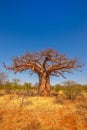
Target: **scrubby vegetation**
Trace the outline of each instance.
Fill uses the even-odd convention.
[[[11,81],[7,80],[7,77],[4,76],[4,80],[0,84],[0,130],[86,130],[87,128],[87,85],[81,85],[73,81],[67,81],[61,84],[56,84],[58,85],[51,86],[51,93],[50,97],[46,97],[38,96],[37,91],[38,83],[34,85],[30,83],[26,83],[22,84],[21,83],[19,79],[14,79]]]
[[[6,94],[10,95],[15,94],[19,96],[38,96],[37,90],[38,88],[38,83],[37,83],[34,85],[33,85],[30,83],[25,82],[24,84],[19,84],[22,82],[18,79],[14,79],[11,81],[7,80],[0,84],[0,95],[4,95]],[[65,81],[64,83],[55,85],[53,86],[51,86],[51,95],[49,96],[54,96],[56,97],[60,95],[66,99],[67,101],[67,99],[71,100],[75,100],[77,98],[75,97],[81,96],[84,94],[82,93],[87,93],[87,85],[81,85],[73,81]]]
[[[86,130],[87,128],[87,95],[86,95],[83,93],[84,96],[79,95],[75,100],[70,100],[65,98],[63,94],[62,96],[61,94],[55,97],[55,96],[48,97],[30,96],[26,96],[20,95],[17,93],[13,95],[12,92],[10,95],[5,93],[1,96],[0,97],[0,129],[3,130],[77,130]],[[8,97],[12,96],[12,98],[11,99]],[[2,91],[4,90],[0,90],[0,92]]]

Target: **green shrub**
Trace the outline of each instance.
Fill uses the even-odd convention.
[[[74,100],[77,96],[81,94],[82,89],[81,86],[77,85],[69,85],[71,86],[66,86],[64,90],[65,96],[66,94],[67,99]]]
[[[59,92],[59,91],[64,89],[64,87],[62,86],[54,86],[53,89],[55,92]]]
[[[87,85],[83,85],[85,86],[82,86],[82,90],[87,93]]]

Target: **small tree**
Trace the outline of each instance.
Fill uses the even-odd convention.
[[[16,78],[13,78],[12,81],[14,86],[19,86],[20,84],[20,80]]]
[[[12,82],[8,81],[7,81],[5,85],[5,91],[7,94],[11,94],[12,89],[13,91],[13,86]]]
[[[71,73],[78,68],[82,67],[82,63],[81,65],[78,61],[78,59],[69,59],[67,56],[63,55],[56,51],[52,49],[45,49],[47,50],[40,51],[37,53],[30,53],[28,52],[22,56],[13,58],[13,62],[12,66],[9,67],[4,64],[4,67],[10,70],[12,70],[15,72],[13,73],[21,72],[26,70],[30,70],[38,75],[39,79],[39,83],[38,92],[39,95],[48,96],[50,95],[50,76],[57,76],[61,75],[64,79],[65,78],[64,74],[65,72],[70,73]]]
[[[81,94],[82,89],[81,85],[73,81],[68,81],[64,82],[64,92],[68,99],[73,100],[79,95]]]
[[[8,74],[4,72],[0,72],[0,85],[5,85],[5,84],[8,79]]]

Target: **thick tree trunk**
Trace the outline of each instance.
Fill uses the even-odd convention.
[[[41,96],[50,96],[50,80],[49,76],[46,75],[46,73],[42,74],[39,76],[39,85],[38,94]]]

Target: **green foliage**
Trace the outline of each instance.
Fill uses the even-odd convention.
[[[7,94],[11,94],[11,90],[13,89],[12,83],[8,81],[7,81],[4,87],[5,91]]]
[[[2,85],[0,85],[0,90],[4,89],[4,86]]]
[[[63,83],[63,85],[58,84],[53,87],[52,87],[55,92],[60,92],[62,90],[64,94],[67,98],[67,99],[74,100],[77,96],[81,94],[84,89],[83,88],[81,85],[73,81],[67,81]],[[86,88],[85,87],[85,89],[86,89]]]
[[[60,90],[64,90],[64,87],[62,86],[54,86],[54,88],[55,92],[59,92]]]
[[[82,90],[82,87],[78,84],[72,81],[70,82],[69,80],[64,88],[64,92],[67,97],[67,99],[74,100],[77,96],[81,94]],[[68,83],[69,83],[69,84],[68,85]]]
[[[15,78],[13,79],[12,80],[12,85],[14,89],[19,89],[21,85],[20,84],[20,80],[16,78]]]
[[[27,83],[25,82],[22,87],[23,87],[24,90],[28,90],[32,89],[32,87],[31,83]]]
[[[85,85],[82,87],[83,91],[87,93],[87,85]]]

